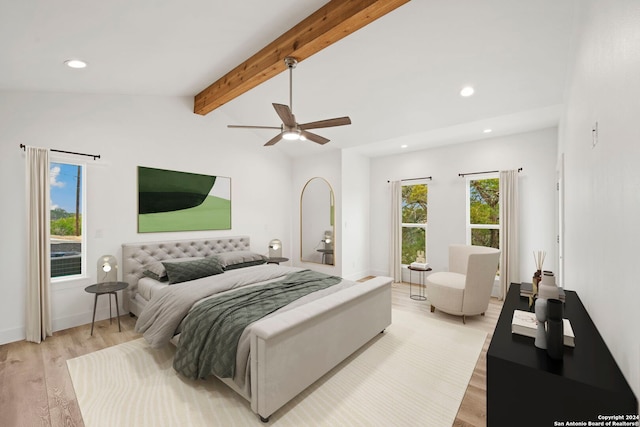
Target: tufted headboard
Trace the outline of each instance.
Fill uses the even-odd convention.
[[[204,257],[218,253],[245,250],[250,250],[250,238],[246,236],[194,239],[153,242],[131,243],[122,244],[122,253],[123,281],[129,283],[129,287],[124,291],[124,309],[131,311],[130,304],[131,300],[135,300],[138,280],[142,277],[147,265],[163,260],[187,257]],[[134,314],[138,313],[133,310]]]

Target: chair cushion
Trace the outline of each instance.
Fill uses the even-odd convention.
[[[428,275],[426,282],[427,298],[432,305],[441,310],[453,314],[462,314],[462,307],[464,292],[466,276],[462,274],[449,272],[439,272]]]

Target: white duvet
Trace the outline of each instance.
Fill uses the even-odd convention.
[[[266,264],[227,271],[221,274],[167,286],[162,290],[154,292],[153,296],[140,315],[135,327],[136,331],[141,333],[152,348],[160,348],[168,344],[173,337],[178,333],[182,322],[192,307],[201,301],[238,288],[276,281],[292,272],[302,270],[301,268],[289,267],[272,264]],[[241,336],[238,345],[234,382],[245,394],[250,395],[250,340],[251,328],[256,322],[247,327]],[[356,283],[344,280],[338,284],[305,296],[270,314],[266,318],[274,316],[281,312],[286,311],[353,285]]]

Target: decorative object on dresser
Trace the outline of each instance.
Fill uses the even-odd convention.
[[[550,358],[557,360],[562,360],[564,351],[563,340],[564,335],[563,322],[563,303],[558,299],[547,299],[547,328],[546,332],[547,352]]]
[[[537,298],[535,302],[536,331],[535,339],[534,343],[537,348],[543,349],[547,349],[546,336],[547,305],[547,299],[543,298]]]
[[[533,253],[536,270],[533,276],[531,286],[531,290],[529,296],[529,308],[533,307],[538,294],[538,289],[539,283],[541,279],[543,266],[546,255],[546,251],[536,251]]]
[[[511,327],[511,331],[513,334],[517,334],[532,338],[536,338],[537,326],[536,314],[529,311],[518,310],[514,310]],[[574,347],[575,345],[575,336],[569,319],[563,318],[563,336],[564,334],[563,342],[565,346]]]
[[[136,328],[153,348],[158,348],[170,342],[176,345],[181,356],[178,369],[192,370],[188,365],[193,359],[199,377],[205,378],[219,368],[209,369],[210,364],[224,363],[219,379],[252,404],[251,408],[263,421],[331,369],[391,324],[391,277],[378,277],[359,283],[305,269],[266,264],[267,258],[251,251],[249,236],[127,244],[123,245],[123,276],[131,285],[125,300],[130,311],[139,316]],[[161,279],[169,261],[186,259],[188,263],[214,258],[224,268],[223,272],[173,285],[152,278],[149,272]],[[235,306],[223,313],[233,313],[239,324],[230,326],[216,308],[231,305],[236,297],[275,308],[263,318],[253,321],[253,305],[246,304],[247,311]],[[202,359],[183,349],[196,348],[188,337],[203,340],[218,352],[224,352],[224,358],[211,359],[212,352],[204,351]],[[307,288],[322,289],[292,301],[289,291],[297,292],[299,282],[293,279],[305,279]],[[218,345],[218,336],[208,335],[209,330],[222,331],[221,339],[236,343],[232,349]],[[197,321],[201,315],[211,324],[211,329]],[[264,294],[275,294],[279,299],[263,299]],[[187,332],[191,325],[196,325],[197,332]],[[336,286],[322,287],[332,281]],[[316,274],[312,280],[306,280],[310,274]],[[236,341],[237,331],[242,334]]]
[[[555,277],[552,271],[543,271],[543,275],[538,287],[538,296],[535,302],[535,311],[538,322],[537,334],[536,335],[535,346],[542,349],[547,349],[547,335],[546,328],[548,299],[559,299],[559,290],[555,283]]]
[[[524,298],[530,299],[533,295],[533,287],[532,283],[528,282],[521,282],[520,285],[520,296]],[[565,296],[564,289],[558,286],[559,299],[564,302]],[[528,308],[533,309],[532,304]],[[537,298],[537,292],[536,295]]]
[[[512,282],[487,351],[487,427],[498,427],[516,425],[523,427],[553,426],[555,421],[598,421],[603,414],[637,414],[637,399],[575,291],[565,291],[566,301],[563,315],[570,321],[578,341],[576,347],[565,347],[562,364],[548,356],[547,352],[531,345],[531,338],[511,333],[514,310],[527,311],[528,301],[520,297],[520,285]]]

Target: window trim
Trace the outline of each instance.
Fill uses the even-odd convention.
[[[497,224],[471,224],[470,221],[471,211],[470,213],[471,206],[470,181],[489,179],[499,179],[499,172],[491,172],[493,173],[478,174],[471,176],[465,176],[466,194],[466,211],[465,215],[466,231],[466,245],[472,245],[472,239],[471,235],[473,229],[495,229],[500,230],[500,222]]]
[[[82,214],[81,219],[81,228],[82,232],[81,239],[81,270],[80,274],[70,275],[66,276],[50,277],[50,284],[58,284],[88,278],[87,263],[87,199],[86,195],[87,169],[87,163],[83,161],[79,161],[62,156],[50,156],[49,167],[51,167],[51,164],[60,163],[82,167],[81,188],[81,210]],[[51,240],[50,229],[49,232],[49,245],[51,245]]]
[[[428,247],[427,242],[427,235],[428,213],[427,209],[427,218],[425,224],[419,223],[406,223],[402,222],[400,227],[402,235],[402,228],[423,228],[425,233],[425,249],[424,247],[425,255],[425,259],[428,259],[427,248]],[[414,180],[413,182],[405,184],[401,182],[401,187],[419,185],[423,185],[427,186],[427,207],[428,205],[428,180]],[[405,267],[410,264],[401,263],[401,266]],[[400,208],[402,209],[402,199]]]

